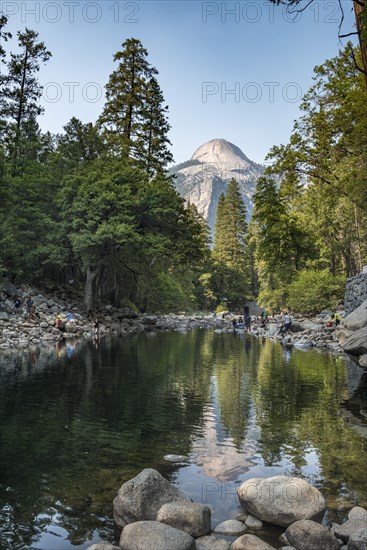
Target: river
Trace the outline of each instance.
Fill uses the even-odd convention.
[[[344,519],[348,509],[356,503],[366,507],[367,481],[366,475],[367,453],[363,418],[355,425],[351,411],[346,404],[357,368],[345,357],[316,351],[286,350],[276,343],[239,334],[218,334],[212,331],[199,330],[184,334],[177,332],[152,333],[103,339],[97,343],[85,341],[16,352],[3,352],[0,358],[0,548],[8,550],[59,550],[84,549],[101,539],[114,541],[115,532],[112,517],[112,501],[120,485],[146,467],[155,468],[194,500],[208,504],[212,510],[212,526],[239,513],[234,489],[243,481],[251,477],[283,474],[300,476],[321,489],[328,503],[327,521]],[[163,459],[166,454],[187,455],[187,462],[173,464]],[[272,529],[261,538],[274,543],[280,531]]]

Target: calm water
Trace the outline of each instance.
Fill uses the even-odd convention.
[[[98,345],[86,342],[60,347],[0,356],[0,549],[80,550],[101,539],[113,541],[112,501],[120,485],[146,467],[154,467],[195,500],[211,505],[213,524],[238,514],[235,486],[251,477],[284,473],[303,477],[322,489],[328,503],[330,519],[336,519],[356,502],[365,506],[367,450],[362,426],[354,426],[350,413],[343,403],[348,397],[348,366],[344,358],[321,353],[283,350],[280,345],[239,335],[199,331],[188,333],[155,333],[103,340]],[[188,455],[189,463],[177,465],[166,462],[163,457],[169,453]],[[271,543],[279,533],[274,529],[263,536]]]

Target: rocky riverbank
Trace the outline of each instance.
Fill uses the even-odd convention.
[[[0,292],[0,349],[24,348],[30,346],[59,341],[80,337],[90,338],[95,336],[93,324],[97,317],[99,324],[99,335],[110,333],[115,334],[126,334],[148,330],[175,330],[184,332],[197,328],[212,328],[220,330],[230,327],[230,322],[214,314],[200,315],[151,315],[132,312],[129,308],[117,308],[107,305],[104,311],[94,315],[93,318],[83,313],[81,308],[76,301],[72,301],[64,294],[56,291],[42,292],[26,285],[19,287],[6,283]],[[32,300],[35,309],[33,314],[28,314],[26,306],[28,299]],[[18,298],[22,304],[17,312],[13,302]],[[73,320],[69,321],[68,316],[71,312]],[[59,315],[60,325],[57,327],[57,319]]]
[[[303,479],[289,476],[277,476],[269,478],[252,478],[242,483],[236,490],[242,512],[212,528],[210,507],[204,504],[192,502],[189,498],[166,480],[155,469],[145,469],[132,479],[121,486],[113,503],[114,518],[117,526],[122,530],[118,547],[106,541],[92,545],[89,550],[208,550],[276,550],[265,541],[267,529],[274,525],[283,528],[277,548],[285,550],[367,550],[367,511],[357,505],[349,511],[348,519],[344,524],[321,525],[326,509],[326,502],[321,492]]]
[[[71,300],[70,295],[57,289],[53,291],[40,291],[27,285],[17,286],[7,283],[0,287],[0,349],[23,348],[48,342],[57,342],[78,337],[90,338],[95,336],[93,322],[98,319],[98,334],[128,334],[134,332],[172,330],[185,332],[198,328],[213,329],[217,332],[234,332],[233,324],[234,316],[228,313],[219,315],[213,313],[198,315],[153,315],[134,312],[127,308],[116,308],[106,304],[105,309],[92,317],[83,313],[82,307],[78,300]],[[366,343],[367,317],[367,300],[340,323],[338,328],[325,326],[332,312],[326,309],[312,319],[299,315],[294,315],[291,329],[286,336],[279,334],[280,326],[280,317],[270,318],[268,323],[264,326],[254,318],[251,328],[251,334],[256,337],[270,338],[280,342],[283,346],[304,349],[317,348],[340,353],[347,352],[355,357],[360,366],[367,367],[367,347]],[[34,307],[34,313],[28,312],[26,304],[30,298]],[[14,304],[16,299],[20,299],[21,307],[17,309]]]

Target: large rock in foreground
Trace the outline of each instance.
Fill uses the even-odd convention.
[[[326,507],[326,502],[320,491],[305,481],[299,478],[284,476],[277,476],[270,478],[253,478],[244,482],[237,490],[238,497],[243,508],[258,519],[269,523],[286,527],[299,520],[308,519],[321,521]]]
[[[325,527],[313,521],[307,520],[302,520],[294,523],[287,528],[285,535],[288,541],[298,550],[339,550],[340,546],[336,537]]]
[[[231,550],[274,550],[274,548],[254,535],[247,534],[238,538],[231,546]]]
[[[151,521],[140,521],[126,526],[122,532],[119,544],[122,550],[146,550],[150,549],[159,550],[195,550],[195,541],[190,535],[172,527],[159,522]]]
[[[348,550],[366,550],[367,548],[367,528],[361,528],[351,535],[348,542]]]
[[[209,507],[202,504],[181,501],[164,504],[160,509],[157,515],[157,520],[189,534],[195,538],[203,536],[209,533],[211,529],[211,512]]]
[[[367,325],[367,300],[365,300],[360,306],[343,319],[340,326],[345,328],[351,331],[355,331],[360,329]]]
[[[128,481],[121,486],[116,497],[113,502],[113,511],[115,522],[119,527],[124,528],[127,524],[143,520],[156,520],[158,512],[164,504],[177,501],[183,501],[190,502],[190,499],[173,486],[157,471],[153,469],[145,469],[134,478]]]
[[[340,325],[336,330],[336,336],[338,337],[339,343],[343,350],[350,354],[362,357],[359,363],[363,367],[365,363],[363,356],[367,354],[367,299],[362,304],[345,318],[342,321]]]
[[[335,536],[342,540],[343,542],[347,543],[352,534],[358,530],[367,526],[367,511],[360,507],[356,506],[351,509],[348,515],[348,521],[340,525],[336,525],[334,528],[334,532]]]
[[[92,546],[88,547],[88,549],[86,550],[120,550],[120,547],[113,545],[107,542],[102,542],[94,544]]]
[[[196,550],[230,550],[230,544],[228,541],[212,536],[204,536],[196,539]]]

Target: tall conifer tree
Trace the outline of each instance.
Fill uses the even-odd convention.
[[[159,72],[147,62],[148,53],[139,40],[132,38],[125,41],[122,45],[123,49],[115,54],[114,60],[119,62],[119,66],[111,75],[106,88],[106,95],[107,101],[100,119],[108,146],[118,154],[132,159],[149,177],[153,177],[159,173],[163,172],[166,166],[173,158],[168,148],[170,143],[167,136],[170,127],[167,120],[167,113],[168,107],[164,105],[164,98],[155,75]]]
[[[245,205],[240,193],[237,181],[233,177],[228,185],[227,194],[220,197],[218,204],[213,253],[213,258],[215,266],[215,278],[216,292],[221,298],[226,297],[229,307],[240,307],[248,297],[248,291],[251,285],[250,267],[248,261],[246,238],[247,229]]]
[[[0,105],[1,109],[0,115],[6,122],[4,130],[7,149],[12,162],[12,172],[14,177],[17,173],[17,163],[23,127],[44,111],[39,102],[42,94],[42,88],[36,76],[40,69],[40,63],[46,63],[52,55],[46,48],[44,43],[38,41],[38,33],[26,28],[24,32],[17,32],[20,53],[16,54],[12,53],[7,64],[7,73],[1,77],[1,92],[2,100]]]

